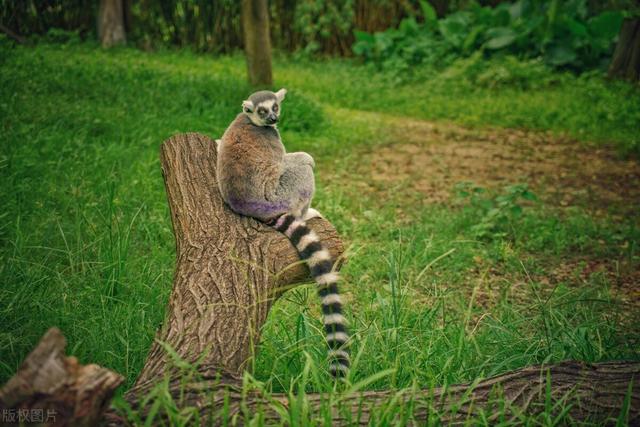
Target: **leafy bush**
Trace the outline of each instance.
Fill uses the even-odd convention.
[[[467,182],[463,182],[456,186],[459,199],[469,199],[471,205],[480,211],[482,215],[480,221],[471,227],[470,230],[475,238],[489,240],[507,238],[515,223],[521,216],[523,209],[521,203],[527,201],[532,202],[537,200],[537,196],[530,191],[527,184],[514,184],[505,187],[502,193],[492,197],[486,197],[484,188],[475,186]]]
[[[302,0],[297,2],[294,13],[294,20],[293,27],[300,36],[301,51],[303,54],[328,53],[334,51],[348,51],[348,42],[342,50],[339,41],[349,37],[353,28],[354,12],[354,0],[328,0],[320,1],[314,0]]]
[[[469,56],[476,52],[489,56],[507,53],[516,54],[522,58],[542,58],[544,63],[552,67],[562,67],[580,71],[604,66],[609,57],[614,41],[622,23],[623,13],[618,11],[604,11],[594,16],[589,16],[586,0],[520,0],[510,3],[502,3],[494,8],[481,6],[473,1],[469,7],[437,20],[432,6],[423,0],[421,4],[424,22],[419,24],[413,16],[403,20],[398,28],[377,33],[355,32],[356,42],[353,46],[354,53],[384,69],[400,72],[404,72],[417,65],[440,67],[450,64],[454,58]]]

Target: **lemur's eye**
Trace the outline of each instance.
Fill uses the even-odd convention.
[[[279,108],[277,104],[274,104],[272,110],[273,108],[273,112],[277,113]]]

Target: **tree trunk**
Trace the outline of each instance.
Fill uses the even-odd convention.
[[[123,10],[123,19],[125,34],[131,34],[133,27],[133,23],[132,4],[133,0],[122,0]]]
[[[626,79],[637,83],[640,79],[640,18],[637,17],[633,18],[628,18],[624,20],[621,28],[618,42],[613,57],[608,73],[609,77]]]
[[[216,143],[198,134],[177,135],[162,145],[161,160],[177,248],[177,265],[167,316],[134,387],[124,396],[143,419],[151,415],[152,403],[141,400],[164,378],[169,379],[169,392],[179,408],[196,407],[204,424],[221,424],[219,413],[225,408],[227,420],[236,417],[239,424],[244,424],[244,414],[262,413],[265,425],[282,423],[282,413],[289,413],[290,403],[288,394],[261,395],[258,391],[242,392],[242,370],[248,369],[270,307],[285,289],[308,278],[308,270],[298,259],[297,251],[283,235],[252,219],[235,215],[223,203],[216,184]],[[605,422],[616,418],[626,407],[629,425],[640,425],[640,362],[616,362],[591,364],[569,361],[553,365],[529,367],[473,383],[433,389],[373,391],[351,394],[307,394],[309,417],[321,419],[320,406],[331,402],[332,426],[373,423],[372,410],[380,411],[393,398],[413,406],[413,422],[420,425],[437,418],[445,424],[463,424],[483,413],[490,423],[505,420],[517,421],[519,416],[539,413],[559,402],[556,413],[566,408],[575,421]],[[100,416],[111,425],[124,425],[126,420],[112,410],[103,411],[113,391],[122,380],[118,375],[93,365],[82,367],[72,358],[63,358],[64,340],[56,330],[49,332],[16,374],[0,391],[0,412],[28,408],[58,408],[55,425],[92,425]],[[315,218],[309,224],[323,239],[334,257],[340,256],[344,248],[334,229],[326,220]],[[186,375],[174,363],[177,357],[194,365],[197,372]]]
[[[267,0],[242,0],[242,21],[244,36],[244,46],[247,62],[248,78],[251,85],[259,87],[270,87],[272,83],[271,48],[268,9]]]
[[[108,48],[115,45],[126,43],[126,38],[124,16],[123,0],[101,0],[99,10],[97,27],[98,37],[103,47]]]

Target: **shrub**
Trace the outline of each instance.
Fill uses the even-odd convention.
[[[608,59],[623,18],[622,11],[604,11],[594,16],[589,16],[585,0],[519,0],[512,3],[502,3],[494,8],[481,6],[473,1],[469,7],[437,20],[432,7],[425,1],[421,1],[424,23],[418,23],[414,17],[405,18],[397,28],[373,34],[355,31],[354,53],[384,69],[395,71],[405,71],[416,65],[446,66],[456,57],[466,57],[478,52],[485,56],[498,56],[506,53],[517,55],[522,58],[540,58],[549,66],[580,71],[602,67]]]

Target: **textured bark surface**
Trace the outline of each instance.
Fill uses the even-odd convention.
[[[38,345],[27,357],[16,374],[0,390],[0,425],[29,424],[40,420],[48,425],[56,425],[91,426],[96,425],[115,390],[123,382],[123,377],[97,365],[80,365],[75,357],[65,357],[64,349],[67,344],[59,329],[53,328],[47,332]]]
[[[265,425],[279,424],[283,413],[291,413],[287,394],[262,395],[257,391],[243,393],[241,375],[254,352],[262,325],[273,302],[284,289],[307,278],[308,269],[299,263],[296,251],[284,236],[257,221],[234,214],[222,202],[215,179],[216,143],[198,133],[174,136],[162,145],[161,160],[177,245],[177,266],[165,324],[157,335],[158,340],[171,346],[181,359],[197,363],[197,373],[185,376],[175,369],[163,346],[154,343],[136,385],[124,396],[144,421],[152,403],[141,404],[142,400],[162,378],[169,378],[169,392],[179,408],[196,407],[204,424],[221,424],[224,409],[227,419],[235,417],[237,424],[244,424],[243,415],[262,413]],[[412,424],[422,425],[436,417],[444,424],[464,424],[481,414],[491,423],[506,420],[518,421],[522,415],[538,414],[549,408],[556,414],[566,409],[573,420],[612,423],[627,408],[627,423],[640,426],[640,362],[613,362],[592,364],[568,361],[553,365],[528,367],[473,383],[433,389],[372,391],[348,395],[307,394],[308,417],[321,420],[326,416],[320,409],[331,405],[332,425],[366,425],[382,413],[390,401],[396,400],[404,407],[412,406]],[[113,390],[122,380],[119,376],[95,365],[81,366],[72,358],[63,357],[64,339],[56,329],[46,335],[15,376],[0,391],[0,408],[60,408],[55,425],[90,425],[101,416],[110,426],[127,424],[121,415],[112,410],[102,411]],[[342,255],[343,247],[334,229],[325,219],[315,219],[309,224],[325,241],[334,256]],[[402,421],[392,415],[387,424]]]
[[[98,37],[103,47],[107,48],[116,45],[125,43],[126,39],[124,15],[123,0],[101,0],[99,9],[97,27]]]
[[[216,181],[216,143],[209,138],[196,134],[177,135],[164,143],[161,150],[161,162],[176,240],[177,260],[173,290],[170,297],[167,320],[156,338],[172,347],[180,357],[189,362],[199,361],[202,366],[214,372],[222,368],[230,374],[239,374],[247,365],[259,340],[260,329],[275,298],[286,288],[308,278],[308,270],[300,261],[295,249],[284,235],[253,219],[236,215],[223,203]],[[139,386],[162,375],[167,367],[164,348],[156,340],[137,382]],[[325,241],[330,252],[336,257],[342,255],[343,247],[333,226],[324,219],[313,219],[309,224]]]
[[[244,35],[244,46],[246,57],[249,82],[254,86],[263,87],[269,87],[272,83],[271,48],[268,7],[267,0],[242,0],[242,23]]]
[[[626,79],[635,82],[640,81],[640,18],[629,18],[625,19],[622,25],[618,41],[608,73],[609,77]]]

